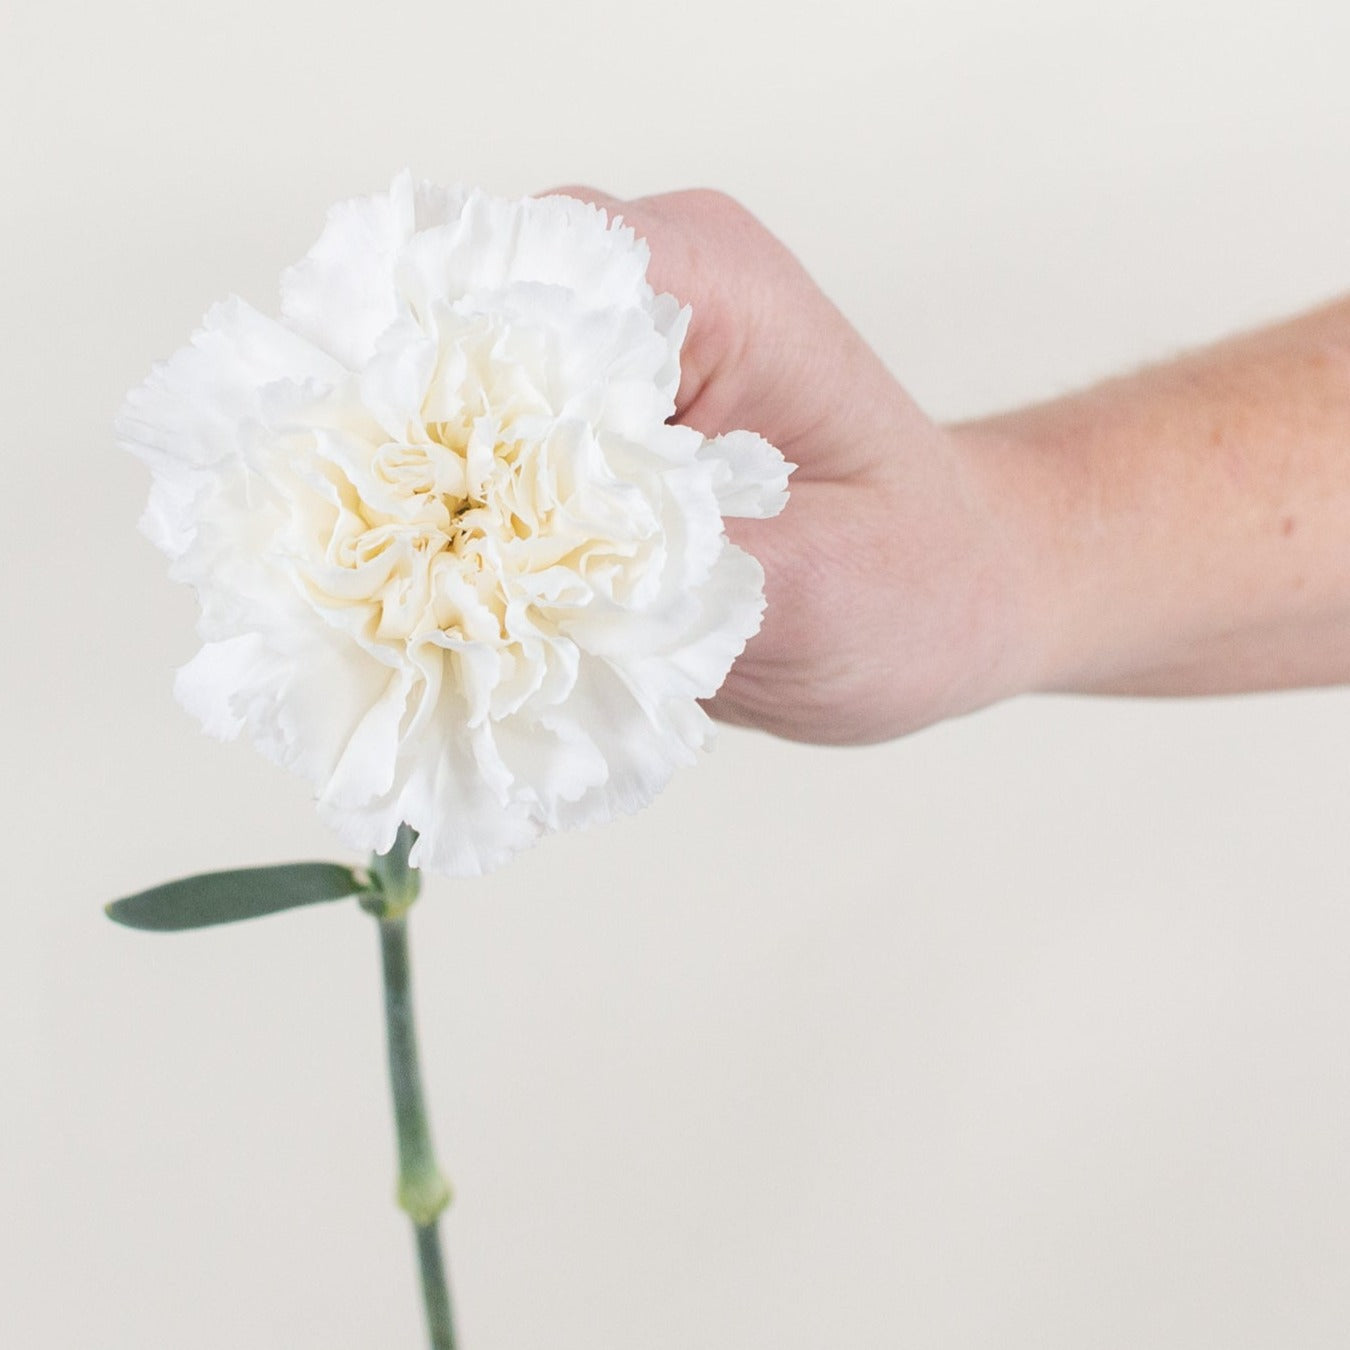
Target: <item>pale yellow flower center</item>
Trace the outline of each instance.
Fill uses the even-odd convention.
[[[307,572],[319,603],[365,609],[362,629],[379,642],[412,643],[437,633],[495,645],[512,643],[510,612],[513,602],[528,601],[528,578],[567,559],[586,541],[576,530],[557,528],[559,489],[534,406],[489,410],[483,398],[454,418],[419,424],[405,440],[389,441],[374,448],[366,473],[337,472],[330,478],[339,498],[323,548],[323,560]]]

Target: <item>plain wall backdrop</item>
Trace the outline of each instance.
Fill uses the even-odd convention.
[[[0,19],[0,330],[3,334],[3,934],[0,964],[0,1344],[32,1350],[394,1350],[421,1337],[409,1239],[396,1208],[378,1002],[376,933],[353,905],[176,938],[129,934],[103,918],[103,901],[189,871],[345,853],[314,819],[306,788],[246,748],[209,742],[171,699],[171,671],[194,651],[194,602],[136,530],[148,475],[114,448],[109,424],[123,395],[231,291],[274,313],[277,273],[310,245],[330,201],[383,188],[398,168],[514,194],[586,180],[622,195],[709,184],[739,197],[790,245],[931,413],[956,418],[1036,399],[1331,298],[1350,275],[1350,11],[1343,3],[951,3],[542,2],[115,4],[14,0]],[[412,927],[436,1135],[459,1195],[445,1223],[464,1350],[632,1350],[1332,1348],[1350,1341],[1350,692],[1169,703],[1031,698],[866,751],[812,749],[735,731],[639,818],[550,842],[485,881],[429,884]]]

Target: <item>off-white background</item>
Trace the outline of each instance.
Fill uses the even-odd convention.
[[[3,335],[3,933],[0,968],[0,1344],[34,1350],[398,1350],[420,1343],[408,1235],[393,1205],[373,930],[354,908],[305,912],[227,931],[156,939],[112,927],[104,900],[190,870],[342,853],[313,818],[305,789],[246,749],[207,742],[170,698],[171,670],[193,652],[193,604],[135,530],[147,475],[112,447],[109,422],[121,397],[230,290],[271,309],[277,272],[308,246],[331,199],[381,188],[400,166],[513,194],[588,179],[622,195],[704,183],[735,193],[788,241],[931,412],[958,417],[1041,396],[1327,298],[1350,278],[1350,13],[1342,3],[1049,3],[615,3],[73,3],[21,0],[0,18],[0,331]],[[1343,1347],[1350,1337],[1350,692],[1169,704],[1030,699],[876,750],[818,751],[735,732],[639,819],[545,845],[488,881],[430,886],[414,930],[433,1115],[459,1195],[446,1224],[465,1350],[626,1350]]]

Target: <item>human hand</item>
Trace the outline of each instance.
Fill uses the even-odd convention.
[[[988,703],[1026,687],[1018,609],[1019,543],[1005,464],[992,446],[934,424],[913,403],[873,352],[787,249],[744,209],[720,193],[693,190],[621,202],[587,187],[556,189],[623,217],[651,247],[650,281],[693,307],[675,418],[710,437],[742,426],[762,434],[798,465],[785,512],[771,520],[728,520],[728,533],[764,565],[768,604],[762,629],[739,658],[708,708],[722,719],[808,742],[857,743],[886,739]]]

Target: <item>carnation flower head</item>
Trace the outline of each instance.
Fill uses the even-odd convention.
[[[336,205],[313,249],[282,277],[279,320],[234,299],[212,308],[189,344],[129,395],[117,424],[120,443],[149,463],[154,483],[142,526],[200,598],[202,650],[177,675],[176,695],[213,735],[247,738],[313,784],[321,814],[353,848],[386,851],[404,820],[418,832],[412,863],[448,875],[471,875],[498,865],[545,832],[598,822],[645,805],[711,735],[700,700],[713,694],[760,621],[764,603],[760,565],[726,538],[722,516],[771,516],[784,505],[788,464],[762,437],[744,430],[710,439],[671,422],[689,310],[647,283],[647,245],[600,209],[563,197],[511,200],[416,182],[405,172],[386,193]]]

